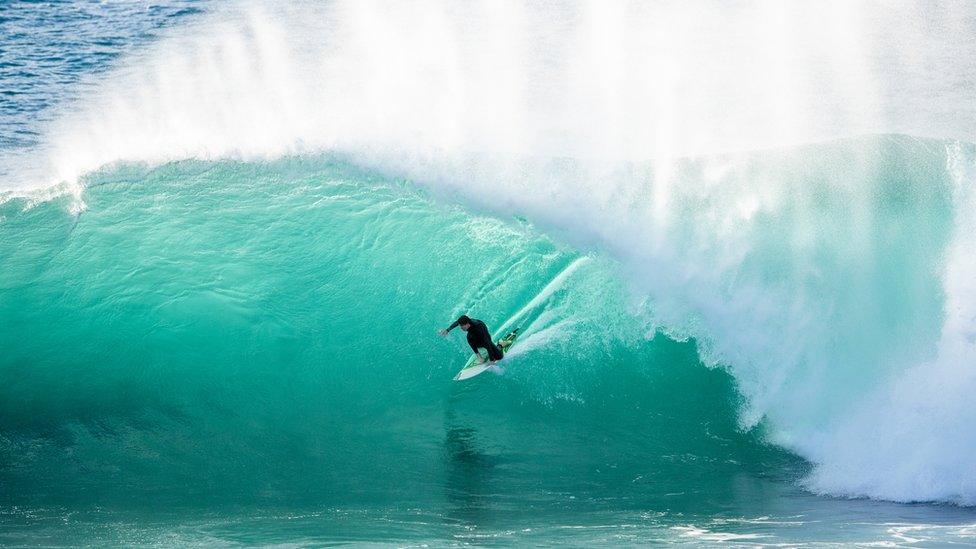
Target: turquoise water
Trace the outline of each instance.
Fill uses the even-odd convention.
[[[808,463],[767,443],[762,425],[743,432],[735,422],[741,397],[727,372],[702,365],[694,341],[676,341],[660,332],[649,339],[619,280],[619,264],[597,254],[584,255],[545,236],[523,220],[490,217],[438,203],[414,187],[325,159],[300,159],[264,164],[183,162],[152,170],[129,168],[98,173],[87,182],[85,213],[71,215],[64,198],[28,207],[18,199],[5,203],[0,234],[3,300],[2,472],[5,541],[12,543],[186,544],[363,541],[422,543],[732,541],[757,542],[899,541],[899,535],[945,541],[970,539],[971,510],[817,498],[796,485],[809,470]],[[514,315],[525,331],[500,375],[487,374],[463,384],[449,381],[466,359],[462,338],[435,336],[461,310],[497,327]]]
[[[0,544],[17,546],[630,545],[944,546],[976,544],[976,407],[976,171],[972,7],[961,3],[837,3],[832,5],[591,3],[300,2],[3,3],[0,10],[0,326]],[[483,319],[496,334],[518,325],[522,334],[500,369],[459,384],[451,380],[470,355],[461,333],[436,334],[461,313]]]

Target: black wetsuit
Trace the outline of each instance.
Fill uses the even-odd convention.
[[[478,354],[478,348],[485,348],[491,361],[499,360],[503,357],[503,353],[492,340],[490,333],[484,322],[476,319],[471,319],[471,325],[467,332],[467,341],[475,353]],[[455,322],[447,329],[450,330],[458,326],[458,322]]]

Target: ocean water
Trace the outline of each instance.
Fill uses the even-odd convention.
[[[976,111],[973,107],[976,12],[968,3],[820,4],[520,3],[7,2],[0,9],[0,541],[14,546],[451,545],[828,545],[939,546],[976,544],[976,369]],[[436,333],[463,312],[482,319],[496,332],[519,325],[524,333],[498,370],[462,383],[450,380],[468,358],[462,335]]]

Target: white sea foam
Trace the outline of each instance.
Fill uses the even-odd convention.
[[[798,447],[806,449],[817,458],[818,466],[808,483],[813,489],[834,494],[878,496],[901,501],[948,500],[969,505],[976,505],[976,462],[971,458],[976,452],[976,437],[972,428],[976,421],[976,409],[972,405],[972,397],[976,390],[976,252],[976,168],[972,156],[955,147],[948,152],[949,167],[954,179],[955,228],[948,250],[944,278],[944,319],[937,353],[932,360],[915,365],[872,390],[861,399],[849,414],[839,418],[816,439],[797,441]]]

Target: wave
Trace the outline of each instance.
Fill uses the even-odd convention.
[[[796,452],[814,464],[806,486],[826,493],[891,499],[974,502],[976,489],[968,480],[973,445],[965,396],[972,387],[971,199],[973,147],[966,143],[976,125],[968,110],[967,66],[966,7],[903,3],[883,12],[862,4],[832,3],[828,9],[747,5],[720,9],[583,3],[566,7],[418,2],[396,7],[337,1],[326,6],[244,4],[199,18],[124,61],[87,96],[64,108],[33,158],[37,171],[7,185],[21,189],[59,181],[90,206],[98,193],[82,191],[96,169],[121,162],[154,165],[185,159],[243,159],[237,179],[273,158],[282,174],[244,192],[271,197],[275,185],[322,152],[377,178],[409,180],[441,203],[459,203],[484,214],[527,218],[538,230],[587,254],[612,258],[619,273],[594,286],[621,284],[626,298],[613,302],[639,329],[621,318],[595,332],[609,340],[620,330],[642,341],[660,330],[676,340],[694,339],[702,360],[730,372],[743,399],[736,410],[740,429],[766,422],[769,440]],[[559,356],[579,348],[569,324],[558,326],[539,346]],[[327,242],[384,246],[366,224]],[[351,280],[325,269],[306,283],[340,293]],[[451,268],[441,273],[480,272],[482,265],[462,261],[463,252],[438,251]],[[302,232],[298,224],[284,241],[291,246],[321,246],[322,235]],[[205,311],[220,294],[185,303],[186,311]],[[925,77],[935,59],[949,63],[945,78]],[[199,242],[187,248],[205,254],[234,253]],[[339,247],[342,260],[355,262],[360,249]],[[179,163],[141,177],[159,182]],[[42,268],[23,260],[19,277]],[[569,306],[546,318],[574,318]],[[275,224],[269,216],[255,214],[258,223]],[[416,250],[452,246],[445,240]],[[274,290],[249,287],[247,296]],[[107,203],[120,210],[128,197]],[[260,307],[282,309],[272,298]],[[213,182],[233,189],[230,177]],[[524,280],[526,289],[545,277]],[[269,321],[267,330],[288,330]]]

